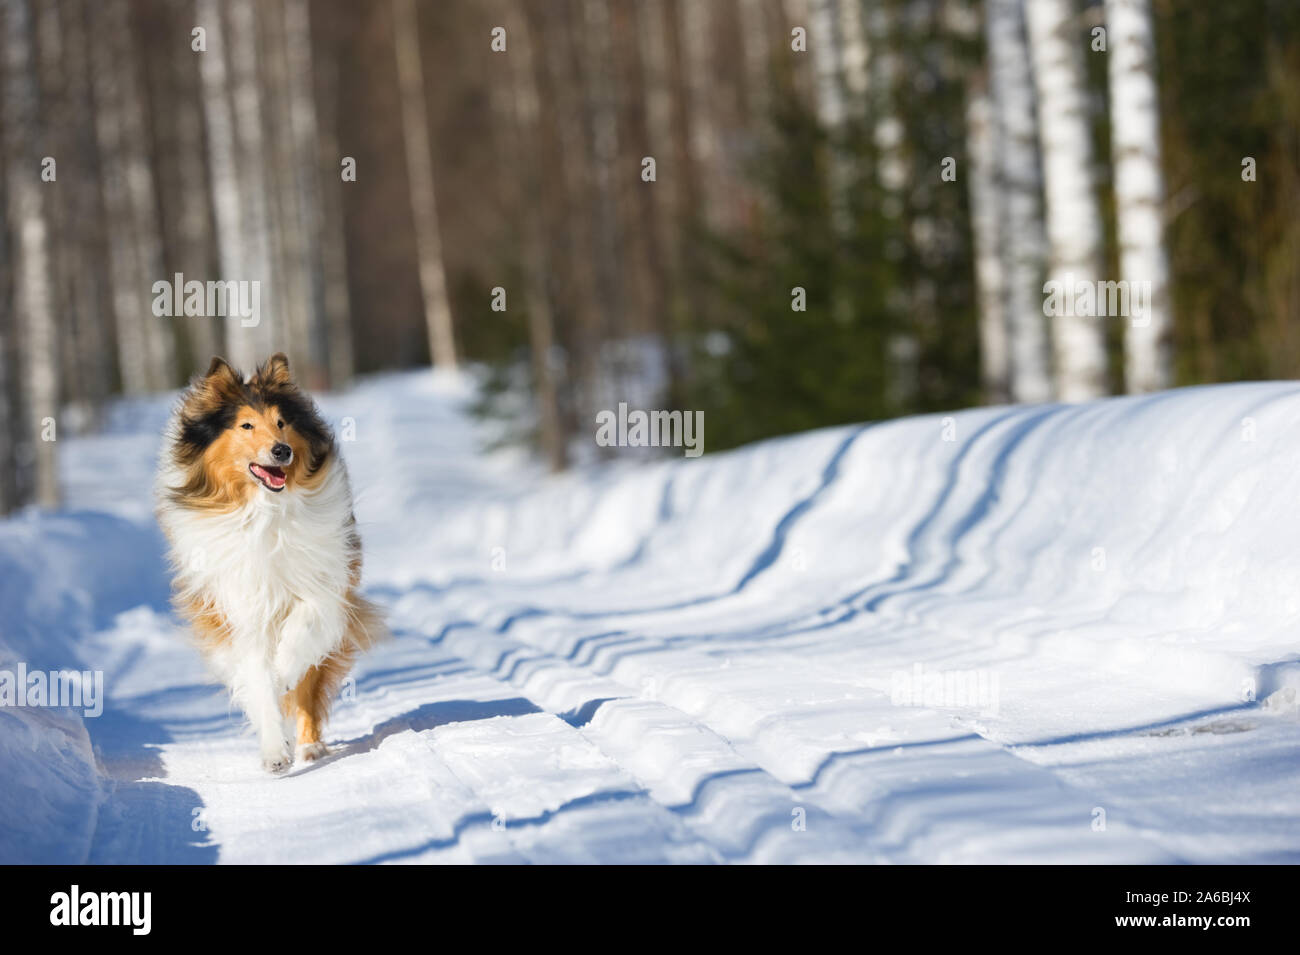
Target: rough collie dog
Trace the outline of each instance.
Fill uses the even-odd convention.
[[[333,697],[357,656],[385,633],[378,609],[357,595],[362,558],[348,478],[331,433],[312,401],[293,382],[285,355],[276,353],[247,381],[223,359],[214,358],[205,376],[195,378],[177,404],[166,431],[156,490],[156,514],[170,544],[176,608],[191,624],[202,653],[257,730],[263,766],[270,772],[284,772],[294,760],[311,761],[327,753],[321,734]]]

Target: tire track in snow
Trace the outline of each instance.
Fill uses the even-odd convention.
[[[648,795],[682,820],[725,861],[880,861],[870,845],[869,833],[804,793],[800,793],[737,751],[729,740],[680,710],[656,699],[645,699],[639,690],[532,646],[479,628],[447,627],[432,641],[497,679],[522,690],[546,710],[566,723],[623,769]],[[805,826],[797,829],[791,824],[798,818]]]

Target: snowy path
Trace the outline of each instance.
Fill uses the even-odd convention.
[[[108,433],[64,448],[70,511],[0,524],[1,659],[103,669],[109,700],[103,716],[82,722],[60,711],[0,711],[0,781],[0,861],[245,862],[1300,861],[1300,585],[1296,483],[1300,470],[1300,389],[1288,384],[1228,386],[1080,406],[990,409],[798,436],[696,461],[613,467],[547,481],[514,455],[482,455],[455,384],[414,375],[385,377],[322,403],[329,418],[356,431],[343,446],[358,493],[370,595],[387,607],[397,639],[363,660],[330,725],[331,757],[278,779],[263,775],[252,742],[172,620],[147,495],[162,405],[120,407]]]

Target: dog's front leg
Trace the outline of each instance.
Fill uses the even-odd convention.
[[[262,764],[267,771],[274,773],[285,772],[293,763],[292,745],[287,733],[275,675],[268,661],[258,656],[241,663],[236,674],[234,687],[236,699],[258,733]]]
[[[274,668],[279,690],[282,694],[290,692],[299,685],[312,667],[319,664],[339,647],[343,626],[342,608],[321,608],[301,599],[293,606],[282,625],[274,657]]]

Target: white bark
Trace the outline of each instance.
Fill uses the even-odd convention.
[[[832,131],[839,129],[845,118],[846,108],[842,75],[841,48],[842,44],[840,32],[841,20],[840,0],[812,0],[808,29],[808,47],[813,60],[818,116],[823,126]]]
[[[194,53],[199,59],[203,112],[207,134],[208,163],[212,197],[212,207],[217,243],[219,274],[213,280],[240,279],[244,268],[246,235],[243,225],[237,162],[233,109],[228,95],[229,73],[226,63],[226,33],[219,0],[196,0],[196,24],[206,31],[206,51]],[[236,328],[229,328],[226,357],[239,366],[242,361],[247,368],[249,355]]]
[[[966,114],[967,148],[970,162],[969,185],[975,273],[978,291],[981,380],[986,402],[1000,404],[1010,399],[1009,378],[1010,363],[1005,290],[1000,244],[995,143],[993,139],[993,107],[988,94],[986,77],[980,75],[971,83]]]
[[[1153,30],[1149,0],[1106,0],[1111,129],[1115,195],[1121,278],[1131,283],[1150,283],[1149,314],[1129,321],[1125,335],[1126,388],[1134,394],[1169,388],[1173,379],[1170,349],[1172,320],[1168,307],[1168,264],[1164,245],[1162,216],[1164,193],[1161,157]]]
[[[1049,280],[1059,281],[1068,293],[1071,283],[1097,283],[1103,275],[1103,232],[1093,172],[1093,151],[1081,47],[1086,35],[1079,28],[1071,0],[1035,0],[1025,6],[1038,107],[1038,124],[1043,170],[1047,233],[1049,242]],[[1106,318],[1094,316],[1062,315],[1051,318],[1058,396],[1065,401],[1081,401],[1103,396],[1107,391]]]
[[[57,351],[48,244],[36,130],[37,87],[33,54],[34,34],[27,0],[7,0],[4,6],[4,126],[8,145],[5,170],[9,223],[15,242],[14,307],[20,326],[20,379],[24,400],[25,429],[34,447],[34,495],[41,507],[56,508],[59,499],[54,441],[43,434],[46,419],[57,420],[58,411]]]
[[[82,158],[84,172],[61,186],[68,191],[68,221],[78,225],[64,233],[70,248],[69,317],[76,358],[65,370],[68,396],[78,404],[86,424],[94,421],[112,387],[113,369],[118,366],[112,345],[113,308],[105,238],[105,217],[103,213],[87,33],[87,12],[80,0],[62,0],[59,7],[64,54],[61,66],[64,74],[71,148]]]
[[[525,293],[532,368],[537,401],[539,441],[553,471],[562,471],[568,463],[553,358],[556,342],[554,318],[546,285],[549,268],[541,200],[535,193],[541,186],[538,164],[529,163],[524,166],[524,191],[514,196],[514,207],[522,213],[522,245],[525,273]],[[541,146],[538,134],[539,104],[534,80],[535,72],[533,41],[523,16],[518,13],[517,3],[500,0],[500,10],[509,26],[508,66],[510,73],[508,112],[503,118],[515,156],[525,155],[527,150],[537,154]]]
[[[261,0],[256,5],[256,30],[260,40],[258,60],[269,207],[269,228],[276,281],[273,349],[286,351],[294,362],[295,374],[311,388],[321,385],[321,365],[312,347],[311,264],[307,242],[316,232],[307,225],[303,191],[309,180],[310,163],[304,163],[297,153],[300,131],[295,128],[283,3],[279,0]]]
[[[402,107],[402,125],[419,264],[419,273],[424,303],[432,361],[435,366],[455,369],[457,362],[451,309],[448,298],[436,201],[415,0],[392,0],[394,39]]]
[[[1044,234],[1034,98],[1021,0],[988,0],[985,25],[996,134],[1000,228],[1011,357],[1011,398],[1021,402],[1050,401],[1053,392],[1048,360],[1047,331],[1043,312]]]
[[[321,264],[326,230],[317,152],[319,135],[313,81],[309,3],[305,0],[284,0],[284,23],[290,118],[298,195],[299,214],[303,232],[301,249],[306,311],[305,342],[307,350],[304,364],[318,376],[312,383],[317,386],[325,383],[328,351],[325,296],[325,280]]]
[[[250,320],[236,313],[227,317],[226,325],[229,356],[237,367],[248,372],[284,343],[283,310],[287,304],[285,291],[280,284],[285,278],[274,270],[269,195],[265,176],[271,160],[263,135],[263,107],[258,68],[259,54],[257,20],[253,0],[226,0],[219,4],[228,15],[225,49],[214,49],[210,35],[207,56],[226,55],[236,147],[237,175],[236,188],[243,236],[239,247],[243,255],[236,272],[222,277],[261,284],[260,311],[256,324],[244,324]]]
[[[146,151],[147,135],[141,86],[128,6],[123,0],[106,0],[91,6],[95,36],[90,43],[95,85],[95,124],[100,146],[103,196],[107,220],[111,225],[108,239],[118,355],[124,391],[136,394],[170,389],[176,372],[174,318],[155,317],[151,310],[151,284],[165,277],[153,174]]]
[[[340,388],[351,380],[355,366],[347,276],[347,263],[341,190],[343,184],[340,171],[341,155],[337,133],[338,71],[334,57],[326,56],[314,60],[319,108],[316,115],[318,144],[316,162],[320,177],[319,206],[321,221],[320,239],[324,318],[326,329],[330,387]]]

